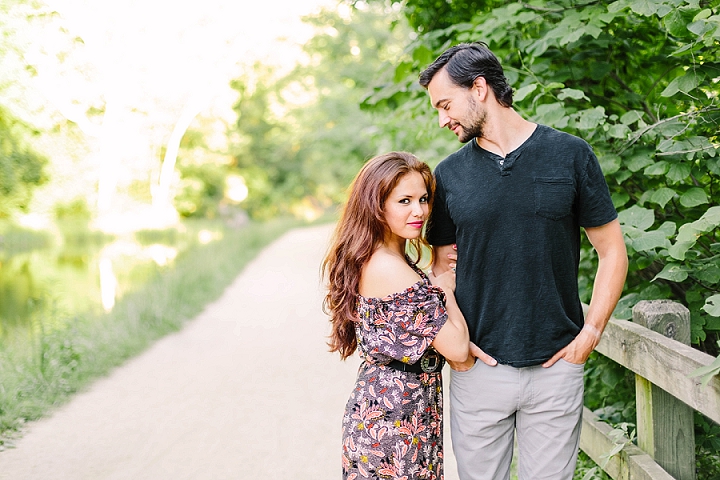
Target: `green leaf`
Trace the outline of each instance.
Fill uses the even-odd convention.
[[[405,79],[413,70],[413,64],[409,62],[401,62],[395,70],[393,81],[396,83],[398,83]]]
[[[581,90],[569,88],[563,88],[558,95],[558,99],[563,100],[569,98],[578,100],[583,99],[589,100],[585,93]]]
[[[614,310],[612,315],[614,318],[627,320],[632,318],[632,309],[634,305],[642,299],[638,293],[630,293],[630,294],[623,296],[618,302]]]
[[[558,82],[552,82],[544,86],[544,89],[548,91],[556,89],[561,89],[565,87],[566,86],[562,83]]]
[[[683,181],[689,177],[691,172],[691,166],[685,163],[672,163],[666,175],[668,179],[673,182],[679,183]]]
[[[689,374],[689,377],[701,377],[701,381],[704,386],[706,386],[714,376],[720,373],[720,356],[718,356],[712,363],[706,366],[698,368]]]
[[[621,225],[627,225],[645,231],[651,226],[652,226],[655,220],[653,210],[642,208],[636,205],[634,205],[628,209],[619,212],[618,218]]]
[[[618,171],[621,167],[621,157],[615,154],[604,154],[599,156],[598,160],[602,170],[605,175],[609,175],[614,173]]]
[[[707,160],[706,165],[709,171],[714,174],[716,175],[720,175],[720,157],[716,158],[715,158]]]
[[[636,110],[632,110],[622,115],[620,119],[621,123],[626,125],[630,125],[636,122],[642,118],[642,112]]]
[[[604,108],[600,106],[590,109],[579,112],[578,117],[577,128],[584,130],[590,130],[596,128],[603,123],[606,116]]]
[[[527,97],[531,93],[535,91],[538,87],[538,83],[532,83],[519,88],[517,91],[513,92],[513,101],[521,101]]]
[[[672,96],[679,92],[688,93],[698,87],[698,77],[696,73],[692,71],[690,71],[682,76],[678,77],[671,81],[669,85],[661,92],[661,96],[666,97]]]
[[[414,61],[422,65],[430,64],[433,61],[434,55],[433,51],[423,44],[421,44],[412,52],[412,57]]]
[[[630,0],[618,0],[608,5],[608,12],[612,13],[616,13],[629,6],[630,2]]]
[[[676,241],[668,250],[668,252],[672,258],[679,260],[685,260],[685,255],[690,248],[695,245],[696,241]]]
[[[580,39],[584,35],[586,34],[586,25],[577,25],[559,39],[559,45],[563,46],[576,41]]]
[[[682,242],[695,242],[701,232],[696,226],[694,222],[689,223],[681,226],[678,232],[677,241]]]
[[[632,247],[639,252],[651,250],[662,247],[663,248],[669,248],[671,245],[664,232],[655,230],[656,231],[645,232],[639,237],[632,240]]]
[[[687,28],[692,32],[698,36],[701,36],[711,30],[714,27],[705,20],[699,20],[689,24]]]
[[[708,9],[704,9],[697,13],[693,19],[693,21],[699,21],[697,20],[708,19],[712,14],[712,10]]]
[[[649,16],[656,14],[658,10],[658,3],[654,1],[650,0],[634,0],[628,3],[633,12],[637,13],[638,15]]]
[[[720,331],[720,317],[707,317],[705,327],[707,330]]]
[[[627,193],[623,192],[621,193],[613,193],[611,196],[613,205],[616,209],[623,206],[629,201],[630,197]]]
[[[671,189],[666,187],[662,187],[653,193],[650,199],[650,201],[659,205],[664,208],[667,203],[675,196],[676,192]]]
[[[666,238],[669,238],[675,234],[676,230],[676,226],[675,222],[670,221],[666,221],[656,230],[661,231],[665,234]]]
[[[665,175],[669,170],[670,166],[669,162],[665,161],[660,161],[648,166],[643,172],[646,175]]]
[[[626,163],[629,170],[633,172],[636,172],[650,165],[654,164],[654,160],[645,152],[640,152],[629,159]]]
[[[708,199],[707,195],[704,190],[700,188],[695,187],[690,189],[684,193],[680,197],[680,202],[682,206],[689,207],[693,207],[699,205],[708,203]]]
[[[713,264],[708,265],[704,265],[698,269],[695,270],[693,276],[703,283],[712,285],[718,283],[720,280],[720,266]]]
[[[608,133],[612,138],[625,139],[628,137],[631,132],[628,126],[621,124],[615,124],[609,127]]]
[[[666,28],[669,33],[674,36],[683,36],[688,33],[687,26],[687,21],[683,17],[682,12],[678,9],[674,9],[663,20]]]
[[[706,299],[705,305],[701,308],[710,315],[714,317],[720,317],[720,294],[716,294],[711,296]]]
[[[653,279],[653,281],[659,278],[664,279],[675,282],[681,282],[687,279],[688,275],[688,268],[681,264],[674,263],[666,264],[662,271],[657,274]]]
[[[559,103],[554,103],[550,104],[545,104],[537,106],[535,118],[539,123],[553,126],[558,125],[561,121],[567,117],[567,115],[563,104]]]

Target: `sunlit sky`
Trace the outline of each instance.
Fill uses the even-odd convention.
[[[291,65],[299,55],[299,46],[312,34],[309,27],[301,22],[300,17],[318,10],[320,6],[335,5],[335,0],[204,0],[189,2],[166,0],[125,0],[121,2],[102,0],[46,0],[47,4],[58,11],[69,32],[83,38],[85,54],[94,67],[98,79],[118,97],[138,98],[148,95],[160,95],[172,99],[213,87],[223,87],[239,73],[239,64],[247,64],[256,59],[279,65]]]

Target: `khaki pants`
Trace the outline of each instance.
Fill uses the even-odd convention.
[[[518,480],[572,480],[577,459],[583,402],[583,365],[576,365],[560,360],[550,368],[539,366],[516,368],[505,365],[489,366],[478,360],[470,370],[465,372],[452,371],[450,387],[451,417],[451,438],[461,480],[509,480],[515,432],[518,440]]]

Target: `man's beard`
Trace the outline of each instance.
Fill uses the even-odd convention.
[[[475,100],[471,97],[468,110],[474,114],[474,117],[471,124],[467,126],[460,122],[461,131],[458,138],[461,143],[466,143],[475,138],[483,138],[483,131],[486,121],[486,111],[480,108]]]

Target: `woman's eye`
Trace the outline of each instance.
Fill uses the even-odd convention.
[[[401,202],[399,203],[403,204],[407,204],[409,203],[409,199],[403,199],[399,201]]]
[[[420,203],[428,203],[428,197],[423,197],[420,199]]]

